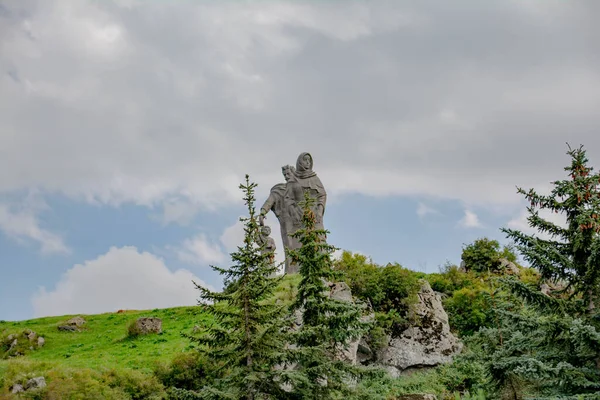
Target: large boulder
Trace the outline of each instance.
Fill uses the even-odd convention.
[[[162,321],[160,318],[148,317],[141,317],[143,318],[138,318],[135,322],[133,326],[133,331],[137,334],[143,335],[153,333],[162,333]]]
[[[428,283],[424,282],[418,294],[418,302],[415,307],[415,313],[420,322],[414,326],[409,327],[397,337],[388,337],[388,345],[379,351],[377,357],[377,363],[385,368],[392,376],[396,377],[406,372],[417,369],[433,367],[442,364],[451,362],[454,355],[462,350],[462,344],[450,331],[447,314],[443,308],[440,295],[433,291]]]

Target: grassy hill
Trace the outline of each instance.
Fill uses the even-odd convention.
[[[141,311],[128,311],[95,315],[81,315],[87,322],[81,332],[64,332],[58,330],[58,326],[74,316],[49,317],[17,322],[0,322],[0,339],[12,334],[20,334],[28,328],[46,339],[45,345],[39,349],[27,351],[24,357],[0,360],[0,397],[8,392],[8,386],[12,385],[19,376],[48,375],[49,370],[58,376],[72,377],[70,372],[88,370],[93,377],[95,372],[102,373],[109,371],[114,374],[129,371],[138,371],[142,375],[151,376],[156,364],[168,364],[175,356],[189,349],[189,341],[181,336],[181,332],[191,332],[194,326],[206,324],[208,317],[200,312],[200,307],[180,307],[176,308]],[[157,317],[162,319],[163,333],[130,338],[127,330],[129,323],[140,317]]]

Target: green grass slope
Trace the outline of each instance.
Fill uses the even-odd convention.
[[[180,307],[167,309],[157,309],[149,311],[127,311],[120,313],[108,313],[96,315],[81,315],[87,322],[81,332],[61,332],[56,328],[62,323],[74,316],[49,317],[18,322],[0,322],[0,333],[2,337],[12,333],[20,334],[27,328],[45,338],[46,342],[42,348],[27,352],[23,358],[32,361],[50,362],[71,367],[83,367],[96,369],[107,368],[128,368],[150,372],[155,362],[168,362],[178,353],[184,352],[189,345],[189,341],[181,336],[181,332],[190,332],[195,325],[205,325],[208,316],[202,314],[199,307]],[[162,333],[143,336],[133,339],[128,337],[127,332],[128,323],[140,317],[156,317],[162,319]],[[13,360],[0,360],[0,370],[9,363]]]

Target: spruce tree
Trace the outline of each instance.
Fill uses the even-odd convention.
[[[298,288],[296,300],[291,307],[291,312],[302,314],[301,325],[294,335],[296,370],[300,376],[295,377],[290,398],[303,399],[328,399],[346,397],[354,392],[354,384],[357,379],[371,371],[359,366],[351,364],[343,359],[342,352],[350,342],[362,336],[371,325],[363,319],[363,306],[330,298],[327,282],[335,281],[337,276],[333,269],[332,253],[337,249],[325,241],[327,231],[316,229],[316,218],[311,206],[312,200],[307,196],[305,200],[302,220],[303,228],[293,234],[301,242],[301,247],[289,253],[292,261],[299,264],[299,274],[301,278]]]
[[[277,367],[285,361],[286,333],[289,327],[286,307],[274,303],[273,294],[281,278],[274,276],[279,267],[272,262],[272,253],[266,252],[259,245],[259,225],[255,211],[255,183],[251,183],[247,174],[246,182],[240,186],[244,193],[244,200],[248,210],[248,216],[240,219],[244,224],[244,241],[231,256],[233,265],[228,268],[211,267],[223,276],[228,289],[222,292],[215,292],[196,284],[200,292],[201,308],[214,317],[214,322],[198,334],[189,337],[200,345],[199,349],[211,364],[218,365],[220,376],[193,396],[197,398],[210,399],[245,399],[250,400],[283,398],[285,394],[281,388],[287,372]],[[180,393],[180,398],[190,398],[191,393],[184,394]]]
[[[529,214],[528,221],[530,226],[542,233],[550,235],[550,239],[545,239],[513,229],[503,229],[507,236],[515,241],[518,249],[529,263],[541,273],[542,278],[555,281],[560,280],[566,282],[569,291],[582,297],[589,312],[593,312],[599,291],[600,275],[600,189],[600,174],[593,172],[593,168],[589,166],[585,151],[582,146],[567,152],[571,157],[571,164],[565,168],[570,178],[553,182],[554,187],[549,195],[541,195],[532,189],[528,191],[518,188],[518,192],[524,195],[530,204],[527,209]],[[539,216],[539,210],[547,210],[565,215],[567,226],[562,227]]]
[[[600,395],[600,332],[598,328],[598,314],[595,309],[599,290],[600,266],[600,225],[597,220],[600,213],[600,174],[594,174],[582,146],[573,150],[569,147],[568,154],[571,158],[571,164],[565,168],[570,178],[553,182],[554,187],[549,195],[541,195],[532,189],[528,191],[517,189],[530,202],[528,222],[530,226],[550,237],[544,238],[511,229],[503,229],[507,236],[515,241],[518,249],[531,266],[539,271],[543,279],[564,282],[565,288],[549,295],[541,293],[539,289],[512,278],[502,278],[503,285],[520,300],[512,299],[495,304],[493,313],[498,316],[496,326],[481,329],[468,343],[474,352],[474,359],[484,365],[495,388],[507,394],[507,398],[521,399],[526,391],[540,395]],[[548,210],[565,215],[566,227],[561,226],[541,217],[539,210]]]

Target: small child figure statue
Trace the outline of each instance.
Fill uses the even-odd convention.
[[[264,253],[270,253],[270,262],[274,264],[275,258],[274,253],[276,249],[276,245],[274,239],[270,237],[271,231],[271,227],[264,225],[260,227],[259,244],[261,248]]]

